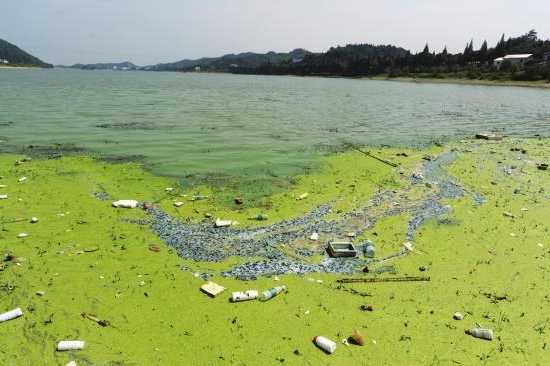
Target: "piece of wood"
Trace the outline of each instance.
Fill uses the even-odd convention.
[[[224,291],[225,289],[224,287],[213,282],[207,282],[207,283],[201,286],[201,291],[205,292],[208,296],[215,297]]]
[[[420,281],[431,281],[430,277],[425,277],[408,276],[404,277],[387,277],[377,278],[379,277],[371,278],[346,278],[337,280],[336,282],[341,283],[364,283],[387,282],[397,282]]]

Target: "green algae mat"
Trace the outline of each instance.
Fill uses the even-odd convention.
[[[547,365],[550,361],[550,326],[548,281],[550,274],[550,171],[536,168],[550,157],[550,141],[541,139],[507,139],[498,142],[467,140],[423,150],[372,149],[374,155],[399,165],[394,167],[353,151],[326,156],[317,170],[283,183],[269,195],[251,185],[206,186],[154,176],[135,163],[113,164],[83,156],[44,160],[8,155],[0,155],[0,198],[0,241],[0,313],[21,307],[24,316],[0,323],[0,365],[64,365],[73,360],[79,365],[473,365]],[[301,217],[322,204],[331,206],[327,218],[343,221],[358,232],[353,243],[370,240],[376,244],[376,258],[389,258],[377,267],[389,267],[393,273],[335,273],[313,272],[268,276],[246,281],[220,275],[223,271],[260,258],[231,256],[220,262],[197,262],[181,256],[178,249],[165,243],[151,225],[151,216],[142,209],[115,209],[111,203],[121,198],[151,203],[174,219],[190,225],[212,223],[217,217],[237,222],[236,227],[251,230]],[[278,245],[277,249],[292,259],[316,264],[330,236],[322,233],[319,242],[308,238]],[[458,186],[465,194],[439,196],[438,203],[447,210],[417,220],[411,208],[441,188],[451,191]],[[232,291],[263,290],[285,284],[289,290],[268,301],[229,302]],[[374,278],[429,276],[431,281],[337,284],[339,278]],[[391,199],[372,209],[358,220],[347,216],[384,192],[391,192]],[[204,274],[227,290],[213,299],[200,291]],[[321,334],[337,343],[334,354],[323,353],[311,340]],[[55,346],[61,340],[83,340],[87,344],[83,350],[57,352]],[[493,341],[480,340],[464,333],[476,325],[494,330]],[[342,342],[357,330],[366,338],[364,347]],[[420,175],[421,167],[451,153],[453,158]],[[406,255],[394,257],[408,240],[413,242],[414,250]],[[315,251],[312,257],[300,257],[297,246]],[[464,320],[452,319],[455,311],[464,314]],[[266,222],[250,219],[265,214]]]

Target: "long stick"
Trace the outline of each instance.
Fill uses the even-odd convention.
[[[363,154],[381,162],[390,166],[394,167],[398,167],[398,164],[385,160],[374,155],[369,152],[370,151],[365,152],[359,149],[355,148],[353,149]]]
[[[430,277],[419,277],[410,276],[406,277],[397,277],[375,278],[346,278],[337,280],[336,282],[341,283],[363,283],[386,282],[396,282],[419,281],[430,281]]]

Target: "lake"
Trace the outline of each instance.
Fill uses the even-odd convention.
[[[327,78],[307,78],[276,76],[247,76],[223,74],[88,71],[55,69],[51,70],[0,70],[0,147],[67,143],[103,154],[120,156],[139,155],[155,173],[179,177],[194,173],[208,173],[259,176],[277,176],[301,173],[316,162],[321,154],[336,149],[344,143],[403,145],[422,145],[434,140],[469,136],[480,131],[494,131],[513,136],[550,135],[550,90],[530,88],[434,84]]]

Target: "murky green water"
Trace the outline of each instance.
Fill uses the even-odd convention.
[[[130,72],[91,72],[67,70],[2,70],[0,74],[0,140],[3,145],[39,145],[55,143],[70,143],[102,153],[114,155],[142,155],[156,173],[180,176],[195,172],[258,175],[283,175],[303,172],[303,168],[315,162],[319,154],[347,141],[376,144],[413,144],[429,142],[432,138],[467,136],[479,131],[495,130],[512,135],[550,135],[550,91],[526,88],[420,84],[363,80],[228,75]]]

